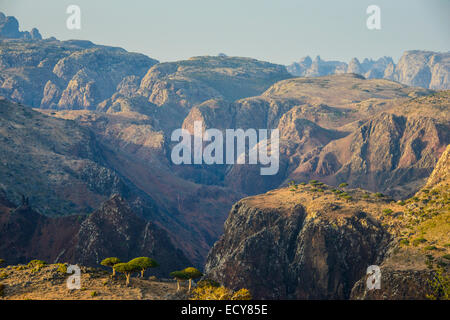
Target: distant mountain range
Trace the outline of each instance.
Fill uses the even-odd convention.
[[[328,61],[322,60],[319,55],[313,60],[308,56],[303,58],[299,61],[287,66],[287,70],[294,76],[307,77],[311,77],[324,76],[333,74],[352,73],[363,75],[366,79],[382,78],[399,82],[406,85],[413,86],[418,86],[431,89],[440,90],[450,89],[450,52],[440,53],[428,51],[413,50],[405,52],[396,65],[391,57],[382,57],[377,60],[365,59],[361,62],[355,57],[348,63],[337,61]]]

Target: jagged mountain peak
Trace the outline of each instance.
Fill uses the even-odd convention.
[[[343,73],[355,73],[363,75],[367,78],[371,79],[376,78],[383,78],[397,81],[404,84],[414,86],[419,86],[425,88],[441,90],[450,89],[450,52],[436,52],[420,50],[410,50],[404,52],[397,65],[394,62],[392,58],[387,56],[381,57],[376,60],[365,58],[362,63],[356,58],[351,59],[349,63],[332,61],[328,61],[317,59],[311,64],[306,64],[301,62],[295,62],[287,67],[288,71],[295,76],[301,76],[312,77]]]
[[[41,35],[38,30],[39,29],[33,28],[30,33],[27,31],[23,32],[19,31],[19,22],[15,17],[11,16],[7,16],[2,12],[0,12],[0,38],[11,39],[39,40],[43,39]]]

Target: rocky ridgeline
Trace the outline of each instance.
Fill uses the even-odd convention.
[[[313,61],[309,56],[302,59],[287,66],[288,71],[295,76],[314,77],[333,74],[348,73],[360,74],[369,79],[378,78],[383,78],[400,82],[407,85],[439,90],[450,89],[450,52],[439,53],[427,51],[413,50],[404,52],[397,65],[394,63],[391,57],[382,57],[377,60],[365,59],[361,63],[357,58],[353,58],[348,64],[344,62],[322,60],[318,55]]]

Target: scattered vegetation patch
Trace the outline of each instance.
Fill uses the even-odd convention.
[[[47,264],[45,261],[39,260],[33,260],[29,262],[27,266],[29,268],[31,268],[31,272],[37,272]]]
[[[34,259],[36,260],[31,260],[28,264],[27,266],[28,268],[41,267],[47,264],[45,261],[41,260],[40,260]]]
[[[436,271],[434,278],[430,281],[430,284],[432,288],[432,293],[428,294],[427,298],[431,300],[450,300],[450,276],[449,274],[445,272],[443,268],[438,268]]]
[[[58,263],[57,266],[58,266],[57,271],[58,272],[62,274],[66,274],[67,272],[67,264],[63,263]]]
[[[294,180],[291,180],[288,184],[289,188],[290,186],[290,191],[296,191],[298,189],[298,185],[296,184]]]
[[[402,239],[401,241],[400,239],[400,244],[405,246],[409,246],[410,243],[408,239]]]
[[[427,240],[425,238],[421,237],[422,238],[417,238],[413,240],[412,244],[414,245],[412,246],[418,246],[419,244],[427,242]]]
[[[250,294],[249,290],[244,288],[237,291],[234,291],[230,289],[226,288],[222,286],[213,285],[205,283],[205,284],[197,286],[193,291],[190,300],[251,300],[252,298],[251,294]]]

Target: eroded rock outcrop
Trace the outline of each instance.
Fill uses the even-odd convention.
[[[400,82],[408,85],[425,87],[425,88],[445,90],[446,89],[450,89],[450,83],[449,79],[450,71],[450,53],[438,53],[426,51],[421,51],[415,50],[405,52],[399,61],[396,67],[396,75],[394,79]]]
[[[218,281],[231,288],[247,287],[254,297],[265,299],[345,299],[349,297],[352,286],[365,272],[367,266],[381,261],[390,237],[371,212],[375,204],[371,202],[364,208],[338,199],[328,191],[316,195],[307,187],[299,186],[297,190],[281,189],[244,199],[234,205],[225,224],[225,232],[209,253],[205,269],[207,276]],[[353,197],[361,197],[359,193],[355,191]]]
[[[0,12],[0,38],[16,39],[37,40],[41,40],[42,38],[41,34],[39,33],[38,29],[34,28],[29,33],[28,31],[22,32],[19,29],[19,22],[15,17],[11,16],[6,16],[4,13]]]
[[[17,208],[4,197],[0,197],[0,255],[11,264],[20,263],[27,263],[31,260],[36,258],[44,260],[50,263],[65,262],[90,266],[97,266],[105,257],[116,256],[125,261],[140,256],[151,256],[160,263],[161,267],[152,270],[152,274],[167,277],[171,271],[185,267],[191,264],[182,252],[175,248],[166,231],[158,227],[153,223],[137,216],[122,197],[115,195],[103,203],[99,209],[89,215],[77,215],[51,218],[38,213],[28,204],[28,200]]]

